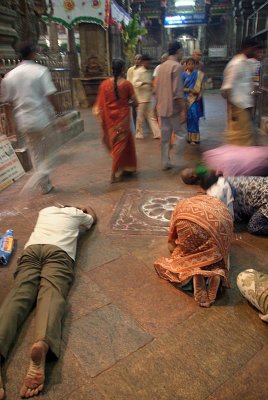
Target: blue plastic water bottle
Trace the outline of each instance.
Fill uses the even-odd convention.
[[[5,233],[0,239],[0,264],[6,265],[7,264],[14,249],[14,233],[12,229],[10,229],[5,232]]]

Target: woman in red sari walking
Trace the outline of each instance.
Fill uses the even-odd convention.
[[[103,132],[103,142],[109,151],[112,157],[112,162],[111,183],[121,181],[124,175],[136,172],[137,163],[136,156],[135,146],[130,127],[130,106],[135,100],[134,90],[132,84],[123,78],[125,64],[123,60],[119,59],[114,59],[112,65],[113,77],[109,78],[103,82],[100,86],[96,102],[94,106],[93,111],[102,124]]]

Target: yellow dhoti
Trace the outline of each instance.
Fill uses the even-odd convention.
[[[254,140],[254,128],[251,116],[251,112],[250,109],[242,109],[236,106],[229,102],[228,101],[227,107],[228,123],[227,130],[225,133],[226,141],[228,144],[249,146],[253,144]]]

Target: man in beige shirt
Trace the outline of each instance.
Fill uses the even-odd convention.
[[[185,122],[186,114],[186,110],[183,95],[182,66],[178,63],[182,56],[182,47],[180,42],[174,41],[169,44],[168,51],[169,55],[168,60],[159,66],[155,91],[156,92],[157,106],[158,114],[160,118],[161,130],[161,157],[162,169],[165,170],[172,168],[169,155],[171,134],[173,129],[175,136],[175,151],[177,156],[182,147],[182,146],[185,135],[180,125]]]
[[[142,56],[141,54],[136,54],[134,60],[134,65],[127,70],[127,80],[133,84],[133,76],[135,71],[141,66]],[[132,109],[131,124],[133,127],[133,132],[135,129],[134,125],[136,125],[137,114],[136,110],[136,106],[132,105]]]
[[[136,54],[134,60],[134,65],[127,70],[127,80],[131,82],[133,85],[133,77],[134,71],[140,67],[141,66],[142,56],[141,54]]]
[[[143,128],[144,120],[146,119],[153,133],[153,137],[156,139],[160,139],[160,135],[161,135],[156,116],[153,110],[152,96],[153,96],[152,78],[152,74],[149,68],[151,57],[147,55],[142,55],[142,65],[138,69],[134,71],[133,78],[133,84],[138,104],[137,116],[136,131],[136,139],[144,139],[144,133]]]

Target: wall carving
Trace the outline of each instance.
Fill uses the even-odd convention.
[[[107,75],[106,54],[105,32],[103,28],[95,24],[80,23],[79,26],[80,39],[81,53],[81,63],[83,76],[86,78],[97,77],[101,77]]]
[[[86,64],[84,66],[83,72],[86,78],[87,77],[93,77],[100,76],[104,73],[103,72],[104,69],[102,64],[100,61],[98,56],[94,55],[88,57]]]

